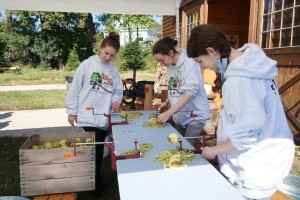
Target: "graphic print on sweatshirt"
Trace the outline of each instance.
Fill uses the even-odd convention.
[[[93,72],[90,78],[90,85],[94,86],[91,88],[97,90],[101,89],[108,93],[112,93],[113,79],[111,78],[107,75],[103,73],[102,72],[101,76],[99,72]]]
[[[170,77],[168,81],[168,90],[170,95],[173,96],[178,96],[184,93],[181,89],[182,84],[182,80],[177,77]]]

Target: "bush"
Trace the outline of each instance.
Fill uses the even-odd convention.
[[[71,51],[70,51],[67,62],[67,67],[65,68],[69,71],[72,71],[77,69],[77,68],[80,64],[79,58],[76,48],[76,47],[75,45]]]
[[[145,60],[142,47],[138,40],[135,40],[135,41],[128,43],[125,47],[124,52],[122,56],[126,61],[125,63],[125,67],[129,69],[135,66],[139,66],[142,70],[145,66]]]
[[[147,71],[156,73],[157,69],[157,64],[159,64],[155,60],[152,54],[152,47],[154,46],[146,46],[144,47],[143,48],[143,49],[145,60],[146,65],[145,66],[144,70],[148,70]]]
[[[124,48],[120,48],[120,49],[117,55],[114,59],[113,61],[116,67],[120,72],[123,71],[127,71],[131,69],[126,68],[125,63],[126,63],[126,59],[125,61],[123,54],[124,54]]]

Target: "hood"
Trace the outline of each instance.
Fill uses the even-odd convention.
[[[186,60],[188,59],[187,54],[187,53],[186,49],[180,48],[182,49],[178,49],[178,52],[180,55],[175,66],[177,68],[181,66],[185,61]]]
[[[277,75],[277,70],[276,66],[277,62],[269,58],[258,45],[254,44],[246,44],[241,48],[237,50],[243,52],[243,54],[237,58],[232,61],[228,66],[226,71],[225,72],[224,76],[225,80],[228,77],[233,76],[237,76],[250,78],[265,79],[272,79],[276,77]]]
[[[88,59],[98,62],[102,64],[104,64],[101,60],[98,55],[92,55],[94,56],[90,56]]]

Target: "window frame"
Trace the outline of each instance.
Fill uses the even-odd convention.
[[[257,6],[261,8],[258,13],[259,20],[258,21],[258,28],[259,32],[257,40],[258,44],[265,50],[276,49],[289,48],[300,47],[300,44],[296,45],[294,45],[294,31],[296,28],[300,28],[300,24],[296,25],[294,24],[295,22],[295,17],[296,9],[300,10],[300,5],[296,5],[297,0],[293,0],[292,6],[285,8],[285,1],[288,1],[286,0],[282,0],[281,3],[281,8],[279,9],[275,9],[275,0],[269,0],[269,6],[272,8],[269,8],[267,12],[264,12],[264,8],[266,4],[265,1],[267,0],[262,0],[264,1],[260,1],[260,5]],[[292,13],[291,24],[287,26],[283,26],[284,18],[286,15],[283,14],[287,11],[292,11]],[[289,40],[289,45],[283,45],[283,32],[289,31],[290,30],[289,36],[288,37],[290,41]],[[280,20],[279,29],[277,26],[275,29],[274,21],[274,17],[279,14],[280,14]],[[274,45],[274,40],[272,40],[273,34],[277,32],[279,32],[278,39],[278,45]],[[266,30],[264,30],[264,25],[266,25]],[[251,36],[249,36],[249,40],[251,41]],[[269,21],[265,22],[266,18]],[[264,37],[266,41],[264,43]],[[262,35],[266,35],[265,37]],[[253,38],[253,33],[252,36]]]
[[[199,20],[198,19],[199,25],[202,24],[207,24],[207,10],[208,8],[207,3],[205,0],[201,5],[197,5],[197,6],[192,8],[188,10],[183,10],[182,13],[182,21],[181,40],[181,47],[186,47],[188,39],[188,32],[187,34],[188,28],[188,22],[187,24],[188,17],[198,12],[199,12],[199,16],[198,14]],[[190,24],[192,24],[191,22]],[[196,25],[198,25],[197,23]]]

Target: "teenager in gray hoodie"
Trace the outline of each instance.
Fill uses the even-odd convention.
[[[202,156],[207,159],[213,159],[217,156],[221,172],[243,196],[249,199],[269,200],[283,180],[289,173],[294,157],[294,148],[293,137],[288,125],[280,97],[275,79],[277,75],[276,61],[268,58],[262,50],[255,44],[246,44],[241,48],[237,50],[231,48],[230,41],[221,30],[214,26],[210,25],[200,25],[192,30],[187,47],[188,56],[204,66],[211,69],[220,74],[223,83],[222,90],[223,103],[218,126],[217,141],[217,145],[213,147],[205,147],[202,152]]]
[[[96,114],[111,113],[111,110],[117,111],[123,97],[123,85],[119,73],[115,67],[112,60],[116,55],[120,47],[119,35],[115,33],[110,33],[109,36],[103,39],[100,49],[100,54],[92,56],[82,62],[75,72],[73,80],[66,99],[66,108],[69,123],[74,126],[76,122],[78,127],[82,127],[86,131],[90,131],[95,132],[95,138],[96,142],[103,142],[107,134],[108,126],[108,118],[102,115],[93,115],[93,111],[85,109],[88,107],[93,107]],[[101,172],[101,167],[104,145],[96,145],[96,190],[91,193],[91,197],[100,198],[104,186],[102,180],[100,170]]]
[[[169,37],[167,37],[158,41],[153,48],[153,53],[154,57],[161,65],[167,67],[168,93],[168,98],[166,102],[156,103],[154,107],[162,108],[170,104],[171,108],[157,117],[157,121],[165,122],[171,118],[171,116],[175,124],[175,128],[185,137],[195,137],[199,136],[204,125],[207,120],[210,119],[210,110],[205,90],[200,67],[193,59],[188,58],[185,49],[181,49],[178,51],[174,48],[178,42]],[[189,139],[187,140],[196,148],[195,140],[193,139]]]

